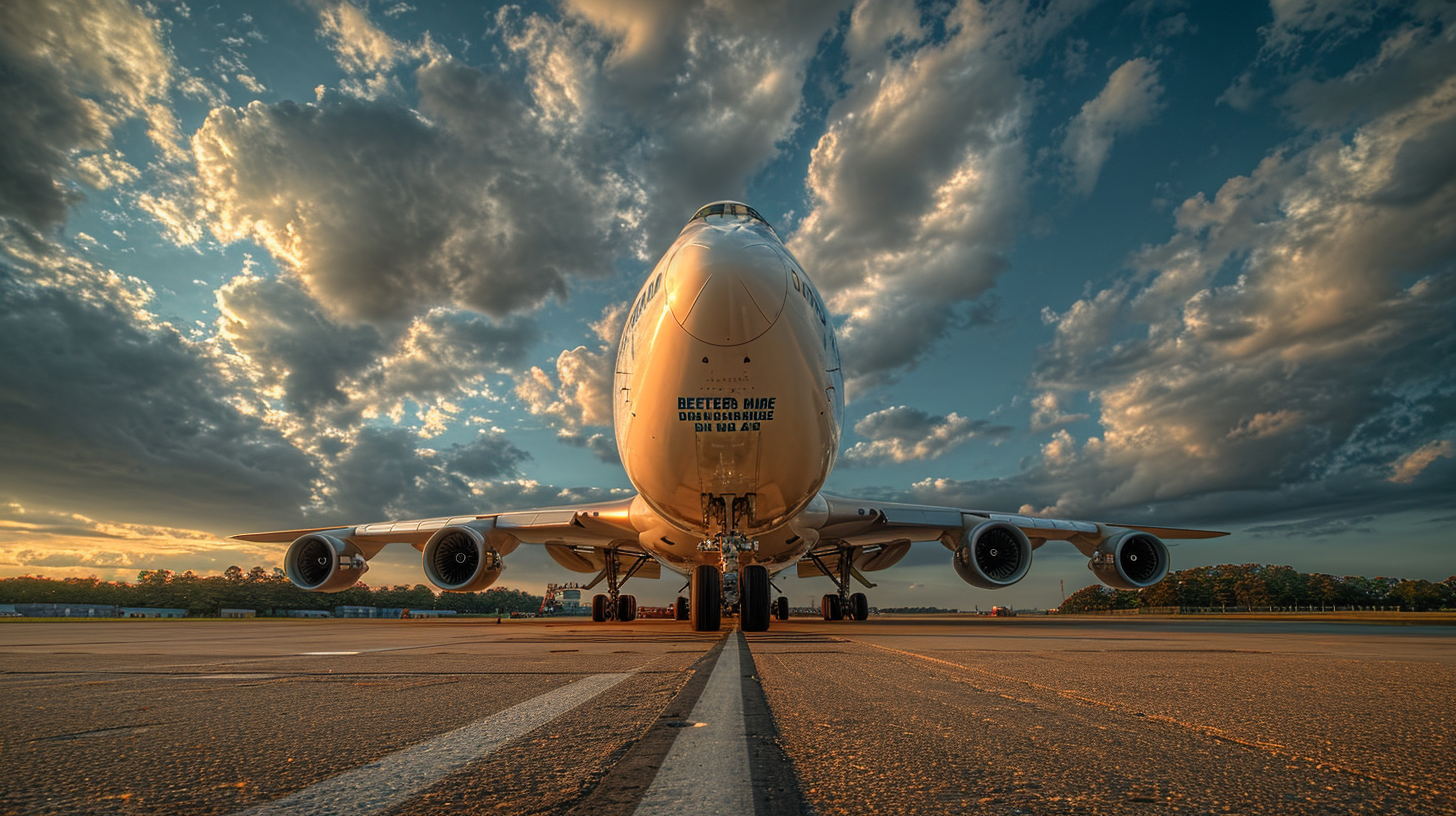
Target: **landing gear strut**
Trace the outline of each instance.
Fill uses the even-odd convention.
[[[625,573],[619,573],[618,550],[608,550],[605,554],[605,564],[602,572],[584,589],[590,589],[603,580],[607,580],[608,590],[606,595],[598,594],[592,597],[592,621],[599,622],[614,620],[621,622],[635,621],[637,614],[636,596],[620,593],[620,587],[651,559],[646,553],[628,553],[636,559]]]
[[[841,620],[847,617],[853,620],[862,621],[868,618],[868,599],[864,593],[850,593],[852,578],[858,580],[867,587],[872,588],[876,585],[868,583],[853,567],[854,550],[850,548],[843,548],[838,551],[837,568],[832,570],[823,561],[820,554],[811,552],[807,555],[819,567],[821,571],[835,582],[837,593],[823,595],[821,602],[821,613],[824,620]]]

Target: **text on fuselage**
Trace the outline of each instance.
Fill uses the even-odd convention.
[[[680,422],[693,422],[695,432],[732,432],[760,430],[762,422],[773,421],[776,402],[776,397],[748,397],[741,399],[734,397],[678,397],[678,417]]]

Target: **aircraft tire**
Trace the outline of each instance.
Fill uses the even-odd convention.
[[[635,596],[631,595],[620,595],[618,598],[617,611],[617,620],[620,622],[630,622],[635,620],[637,616],[637,605]]]
[[[693,631],[718,631],[721,624],[721,573],[715,565],[699,565],[693,570],[690,602],[692,627]]]
[[[786,621],[789,617],[789,603],[786,596],[777,597],[774,607],[775,615],[779,621]]]
[[[853,593],[849,599],[850,603],[849,616],[852,620],[861,621],[867,620],[868,614],[868,605],[867,596],[862,593]]]
[[[607,620],[607,596],[601,594],[593,595],[592,602],[592,620],[595,622],[603,622]]]
[[[687,598],[683,596],[678,596],[675,603],[675,619],[678,621],[686,621],[690,619],[690,615],[689,602]]]
[[[838,620],[842,620],[844,616],[844,610],[838,595],[834,594],[825,594],[821,600],[821,611],[823,619],[827,621]]]
[[[741,593],[740,614],[740,626],[744,632],[756,632],[767,631],[770,625],[772,598],[767,568],[761,565],[751,565],[743,568],[740,580]]]

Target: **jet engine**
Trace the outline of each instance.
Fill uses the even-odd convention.
[[[985,521],[965,531],[960,545],[953,553],[953,565],[956,572],[963,580],[974,586],[987,589],[999,589],[1016,583],[1026,575],[1032,561],[1032,547],[1027,535],[1018,527],[1005,521]]]
[[[356,546],[333,536],[321,533],[311,533],[295,540],[287,550],[284,559],[284,566],[287,577],[297,586],[307,591],[338,592],[349,588],[359,581],[368,568],[366,557]]]
[[[1137,590],[1156,584],[1165,578],[1169,570],[1170,559],[1168,549],[1160,539],[1148,533],[1137,531],[1127,531],[1110,537],[1096,548],[1089,563],[1089,568],[1104,585],[1125,590]]]
[[[427,577],[435,586],[445,591],[460,592],[472,592],[484,590],[497,580],[503,568],[502,557],[479,530],[464,525],[441,528],[430,538],[423,551],[423,567]]]

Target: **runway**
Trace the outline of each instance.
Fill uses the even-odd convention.
[[[598,625],[578,619],[526,621],[328,620],[26,622],[0,624],[0,814],[387,814],[984,813],[1455,813],[1456,627],[1386,626],[1346,622],[1018,618],[875,618],[863,623],[793,619],[761,634],[696,634],[670,620]]]

